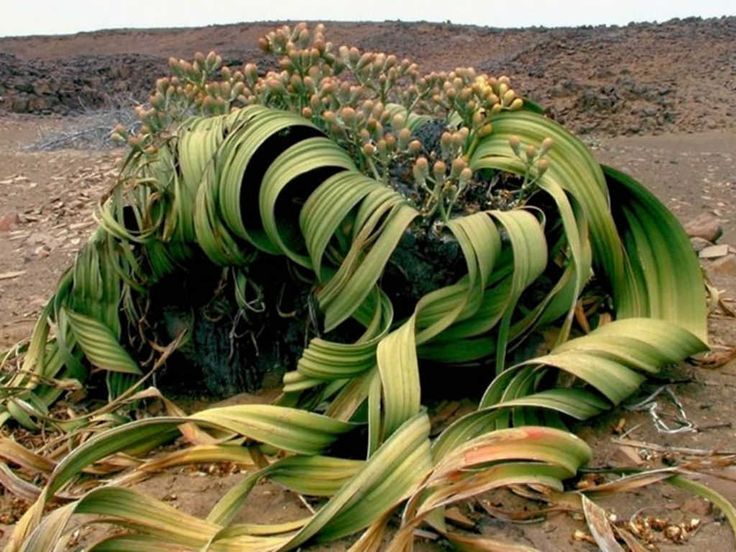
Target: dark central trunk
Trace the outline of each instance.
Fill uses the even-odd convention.
[[[186,273],[166,278],[151,290],[148,319],[160,341],[171,340],[186,328],[190,337],[169,360],[159,376],[158,383],[161,388],[177,395],[200,394],[221,397],[277,386],[286,371],[295,369],[297,361],[311,338],[319,335],[336,341],[349,342],[357,338],[360,329],[348,322],[329,334],[322,334],[320,316],[312,287],[296,274],[285,258],[263,254],[245,270],[249,306],[243,309],[236,301],[232,273],[205,262],[191,264],[194,268]],[[428,233],[408,231],[392,256],[380,284],[393,303],[397,322],[411,315],[419,298],[433,290],[457,281],[466,270],[458,244],[453,240]]]

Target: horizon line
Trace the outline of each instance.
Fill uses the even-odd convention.
[[[400,23],[412,25],[416,24],[449,25],[456,27],[487,29],[498,31],[515,31],[549,29],[549,30],[604,28],[623,28],[640,25],[664,25],[669,23],[696,20],[704,21],[736,18],[736,15],[724,14],[725,15],[703,17],[698,15],[683,17],[672,17],[665,20],[633,20],[626,23],[605,23],[574,25],[547,25],[501,26],[483,25],[468,23],[454,22],[449,19],[443,21],[390,19],[378,20],[333,20],[320,18],[316,19],[280,19],[256,20],[221,23],[212,23],[201,25],[177,25],[162,27],[138,27],[134,26],[114,27],[107,27],[69,32],[58,33],[12,34],[0,35],[0,39],[24,39],[54,37],[62,38],[101,33],[140,31],[158,32],[163,31],[182,31],[205,28],[250,25],[263,25],[296,24],[301,22],[346,25],[373,24],[393,24]]]

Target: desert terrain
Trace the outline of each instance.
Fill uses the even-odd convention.
[[[736,456],[736,362],[726,362],[736,345],[736,258],[736,230],[736,17],[707,20],[691,19],[616,27],[511,30],[429,23],[326,23],[329,40],[412,58],[426,71],[470,65],[495,75],[509,74],[516,89],[549,109],[549,114],[580,135],[602,162],[618,167],[646,184],[685,224],[702,256],[703,267],[712,285],[720,291],[721,305],[714,305],[710,321],[712,354],[702,363],[685,363],[645,387],[642,398],[665,385],[680,402],[694,430],[670,434],[658,431],[649,412],[619,409],[576,430],[596,451],[592,467],[660,467]],[[188,58],[196,51],[217,50],[232,67],[251,61],[266,69],[256,40],[277,23],[243,24],[201,28],[104,31],[67,36],[0,38],[0,350],[28,336],[39,310],[95,225],[93,214],[97,201],[114,182],[123,150],[110,147],[98,133],[87,141],[87,129],[114,125],[110,113],[145,99],[156,78],[165,74],[168,56]],[[698,526],[683,543],[654,531],[654,550],[736,550],[736,542],[722,516],[709,503],[668,486],[662,485],[601,500],[620,519],[662,518],[673,524],[698,520]],[[575,515],[554,512],[544,522],[517,524],[487,515],[486,511],[521,506],[510,495],[490,495],[464,506],[458,514],[472,530],[544,551],[598,549],[575,531],[586,533],[585,523]],[[242,476],[238,471],[201,466],[158,475],[139,485],[156,498],[165,498],[188,512],[204,516],[216,499]],[[284,521],[305,513],[303,502],[273,484],[262,484],[241,517],[253,522]],[[5,540],[26,504],[5,494],[0,497],[0,543]],[[724,467],[703,481],[736,502],[736,469],[724,461]],[[675,404],[661,394],[660,410],[666,420],[675,414]],[[442,543],[419,539],[417,550],[444,550]],[[347,542],[308,550],[345,550]],[[722,235],[713,235],[713,227],[721,227]]]

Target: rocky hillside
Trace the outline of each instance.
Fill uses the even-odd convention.
[[[578,132],[612,135],[733,128],[736,122],[736,16],[714,19],[693,18],[662,23],[556,29],[535,28],[512,30],[445,24],[387,22],[383,23],[328,23],[328,37],[338,44],[349,43],[365,50],[381,50],[412,58],[428,71],[468,64],[495,75],[509,74],[518,90],[549,108],[551,114]],[[6,38],[0,40],[0,109],[19,113],[66,114],[132,100],[144,101],[154,80],[165,72],[168,56],[191,57],[194,51],[216,49],[231,66],[263,59],[255,44],[258,38],[277,24],[243,24],[187,29],[131,30],[104,31],[65,36]]]

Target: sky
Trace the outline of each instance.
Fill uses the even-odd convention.
[[[633,21],[662,21],[693,16],[712,17],[736,14],[736,1],[730,0],[446,0],[259,0],[14,0],[0,0],[0,36],[13,36],[35,34],[61,34],[116,28],[184,27],[252,21],[292,20],[323,21],[382,21],[387,20],[452,22],[496,27],[563,26],[610,24],[624,25]]]

